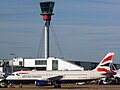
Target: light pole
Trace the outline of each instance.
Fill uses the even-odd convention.
[[[11,73],[13,73],[13,60],[13,56],[15,56],[15,53],[10,53],[11,57],[12,55],[11,59],[12,57],[11,64],[12,64],[11,69]]]

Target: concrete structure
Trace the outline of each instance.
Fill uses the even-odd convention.
[[[48,59],[42,58],[36,58],[30,59],[32,58],[28,59],[30,58],[14,57],[16,58],[12,58],[14,59],[9,61],[9,65],[15,67],[21,67],[23,70],[23,68],[27,68],[33,70],[33,69],[42,70],[84,70],[84,68],[80,66],[74,64],[70,62],[66,61],[65,60],[53,57],[49,57]]]

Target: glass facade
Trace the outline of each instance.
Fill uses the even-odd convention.
[[[41,2],[40,4],[42,13],[44,14],[48,13],[46,14],[52,14],[54,5],[54,2],[49,2],[51,1],[47,2]]]
[[[19,65],[22,66],[22,61],[19,61]]]
[[[47,61],[45,60],[35,60],[35,65],[47,65]]]
[[[58,60],[52,60],[52,70],[58,70]]]

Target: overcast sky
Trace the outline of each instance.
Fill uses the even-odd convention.
[[[120,0],[54,0],[55,2],[54,12],[55,16],[52,16],[51,24],[56,34],[60,44],[63,54],[64,58],[68,60],[77,60],[94,61],[98,62],[109,52],[115,52],[114,63],[119,63],[120,65]],[[40,39],[42,34],[43,26],[43,21],[41,15],[40,17],[41,10],[40,12],[39,2],[42,0],[0,0],[0,58],[6,58],[8,59],[12,57],[11,53],[15,53],[14,57],[15,56],[30,57],[34,57],[38,56],[39,47]],[[51,36],[51,40],[52,42],[50,48],[50,56],[55,56],[60,58],[59,53],[54,42]]]

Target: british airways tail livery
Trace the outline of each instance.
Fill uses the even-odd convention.
[[[101,78],[106,77],[110,74],[113,73],[110,69],[110,65],[113,61],[114,53],[108,53],[98,65],[94,70],[84,71],[19,71],[15,72],[11,75],[9,75],[6,79],[6,80],[11,81],[15,81],[19,82],[19,81],[21,82],[22,81],[26,82],[24,81],[35,81],[36,85],[38,86],[42,86],[53,85],[55,88],[58,87],[60,88],[62,86],[59,84],[64,83],[73,83],[82,82],[96,80]]]
[[[113,60],[114,54],[115,53],[108,53],[99,64],[94,70],[95,70],[99,72],[107,72],[105,73],[110,72],[110,66]]]

